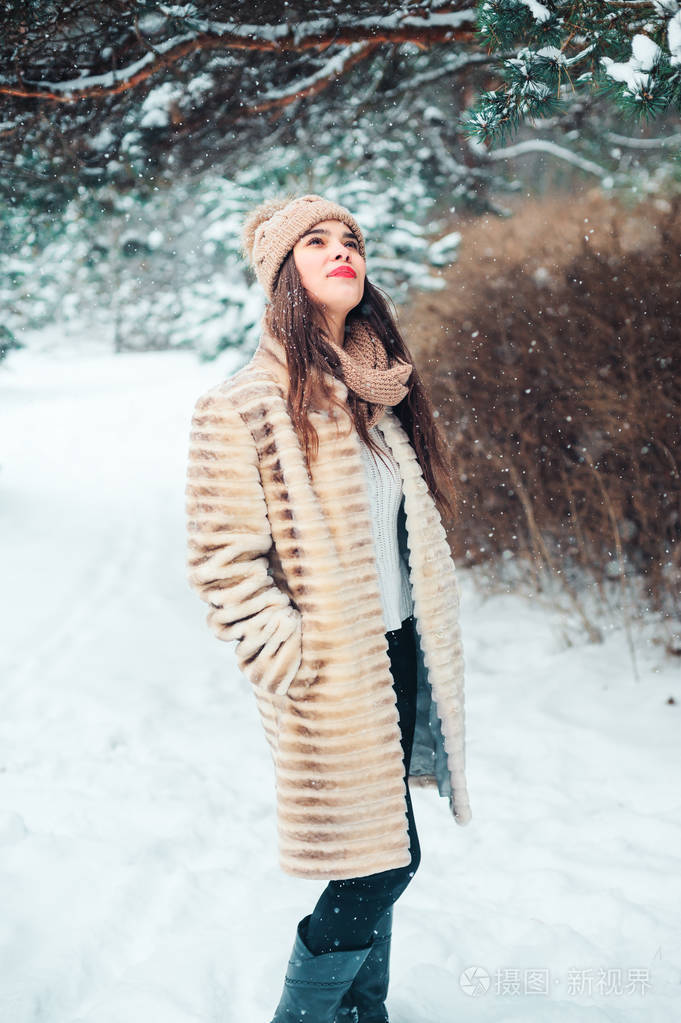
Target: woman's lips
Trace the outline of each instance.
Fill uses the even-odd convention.
[[[354,278],[357,276],[355,271],[350,267],[344,266],[331,272],[328,276],[340,276]]]

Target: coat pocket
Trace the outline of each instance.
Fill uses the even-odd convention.
[[[238,665],[254,687],[279,697],[286,695],[299,670],[302,657],[302,618],[300,612],[291,605],[275,608],[264,623],[259,615],[249,623],[241,621],[243,635],[236,649]]]

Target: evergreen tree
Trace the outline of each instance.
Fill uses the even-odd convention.
[[[504,84],[496,90],[484,92],[475,106],[463,117],[467,132],[484,141],[495,140],[515,131],[523,120],[554,115],[566,97],[590,91],[615,103],[631,120],[649,120],[670,109],[681,112],[681,10],[678,0],[658,0],[610,3],[587,0],[483,0],[478,5],[478,35],[481,43],[497,54],[511,47],[516,54],[499,60]]]

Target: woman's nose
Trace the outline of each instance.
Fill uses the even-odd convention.
[[[333,258],[337,259],[339,257],[346,257],[348,254],[345,244],[340,240],[337,239],[332,242],[332,251],[335,247],[335,250]]]

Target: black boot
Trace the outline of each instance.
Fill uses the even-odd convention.
[[[387,996],[389,980],[389,966],[393,909],[392,904],[379,920],[376,926],[376,934],[370,951],[349,989],[342,999],[335,1023],[390,1023],[385,1004]]]
[[[271,1023],[334,1023],[342,999],[372,949],[373,944],[363,949],[337,951],[315,955],[310,951],[305,943],[310,914],[299,922],[293,950],[288,964],[283,993]]]

